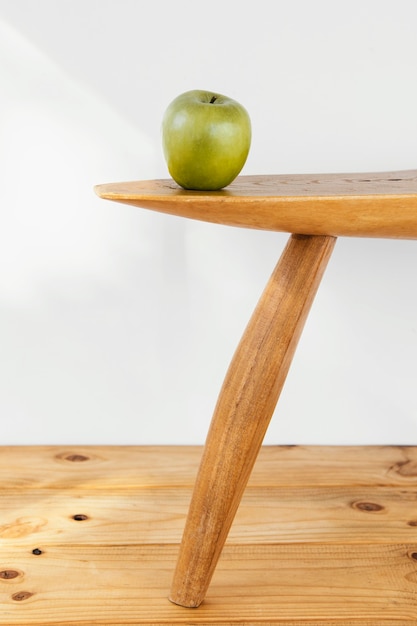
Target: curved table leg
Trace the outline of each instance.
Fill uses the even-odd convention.
[[[336,240],[334,237],[292,235],[257,305],[235,353],[224,381],[210,427],[189,510],[169,599],[176,604],[187,607],[198,607],[203,600],[274,410],[311,305]]]

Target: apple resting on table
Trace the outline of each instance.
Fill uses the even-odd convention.
[[[245,164],[249,151],[251,140],[251,122],[246,109],[240,104],[229,97],[208,91],[193,90],[184,93],[175,98],[168,107],[163,117],[162,130],[163,149],[169,172],[173,179],[183,188],[193,190],[219,190],[230,184],[237,176]]]

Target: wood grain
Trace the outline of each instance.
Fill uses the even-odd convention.
[[[234,226],[302,234],[417,239],[417,170],[405,171],[339,174],[240,176],[227,189],[217,192],[184,191],[172,180],[134,181],[97,185],[94,190],[102,198],[183,217]]]
[[[193,487],[202,453],[201,446],[116,446],[0,446],[0,490],[2,495],[10,490],[18,494],[28,493],[38,489],[63,491],[66,496],[73,488],[78,495],[88,490],[98,494],[102,491],[115,490],[120,493],[131,490],[167,487],[174,490],[180,487]],[[382,487],[402,487],[413,486],[417,479],[417,448],[412,446],[295,446],[267,446],[260,449],[261,462],[255,464],[247,486],[256,488],[265,487],[325,487],[378,485]]]
[[[0,543],[4,546],[32,549],[34,540],[40,545],[59,545],[64,542],[71,544],[84,537],[86,526],[90,534],[89,545],[101,546],[127,543],[134,544],[139,539],[145,545],[168,543],[179,544],[183,531],[187,511],[193,487],[179,488],[172,487],[123,490],[108,488],[104,492],[80,490],[75,493],[44,490],[33,490],[22,498],[21,493],[10,493],[1,499]],[[282,543],[304,542],[332,544],[342,542],[346,544],[358,542],[371,531],[374,543],[408,542],[417,530],[416,492],[411,488],[404,488],[400,491],[391,488],[343,487],[322,488],[318,487],[288,488],[270,486],[253,488],[249,486],[244,495],[229,535],[229,542],[241,544],[263,544],[278,541]],[[78,515],[86,516],[83,524],[73,518]]]
[[[172,601],[185,607],[197,607],[203,600],[268,426],[287,375],[302,329],[336,240],[330,237],[292,235],[254,311],[235,353],[224,381],[212,419],[190,506],[170,595]]]
[[[304,626],[413,626],[417,620],[417,447],[290,447],[270,446],[262,447],[204,603],[197,609],[185,609],[169,602],[167,596],[179,546],[181,526],[185,518],[202,447],[58,447],[0,447],[0,504],[0,625],[5,626],[111,626],[195,624],[201,625]],[[72,517],[83,513],[87,518],[77,522]],[[174,467],[180,467],[180,480],[176,481]],[[62,460],[68,456],[85,460]]]
[[[175,560],[176,550],[174,546],[118,546],[98,547],[61,545],[38,557],[4,551],[2,560],[19,564],[17,577],[2,582],[4,600],[0,619],[7,626],[57,623],[64,624],[175,624],[228,623],[273,624],[290,623],[315,624],[315,620],[344,625],[343,621],[356,617],[356,626],[369,622],[385,626],[385,620],[400,618],[411,626],[417,618],[415,591],[416,579],[415,552],[416,544],[353,546],[335,545],[328,551],[319,546],[301,544],[297,545],[269,545],[248,547],[230,546],[225,549],[221,564],[214,577],[211,598],[198,610],[185,609],[168,602],[164,596]]]

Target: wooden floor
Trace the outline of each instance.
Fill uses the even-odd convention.
[[[190,495],[201,452],[200,447],[0,447],[0,625],[115,626],[142,624],[234,625],[325,626],[409,626],[417,624],[417,447],[299,447],[263,447],[204,604],[198,609],[185,609],[171,604],[167,598]]]

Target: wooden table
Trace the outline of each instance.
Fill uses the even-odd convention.
[[[136,181],[99,185],[94,189],[101,198],[173,215],[225,225],[292,233],[248,323],[227,371],[212,418],[189,509],[169,596],[171,601],[183,607],[198,607],[206,596],[215,569],[283,386],[303,327],[337,238],[341,236],[368,237],[385,237],[417,239],[417,169],[407,171],[340,174],[241,176],[225,189],[218,192],[192,191],[182,189],[171,180]],[[314,596],[315,602],[321,592],[317,589]],[[258,615],[263,614],[262,606],[258,605]]]
[[[93,447],[2,447],[0,457],[1,512],[0,525],[0,624],[4,626],[71,626],[157,624],[320,626],[409,626],[417,624],[417,447],[334,447],[270,446],[262,447],[204,603],[197,609],[186,609],[169,602],[167,596],[202,448],[196,447]]]

